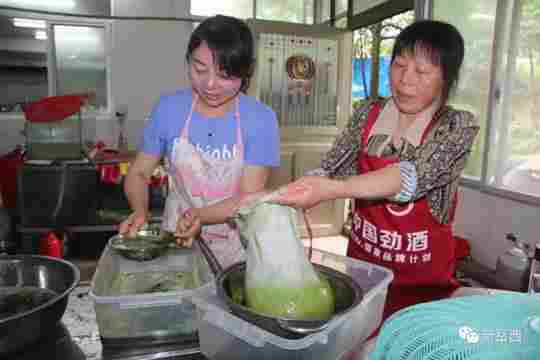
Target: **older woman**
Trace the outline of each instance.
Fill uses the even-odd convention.
[[[368,103],[355,113],[351,121],[322,161],[322,176],[305,176],[283,188],[276,202],[297,207],[310,208],[325,200],[354,198],[352,233],[347,252],[348,256],[384,266],[394,271],[394,280],[389,288],[384,317],[406,306],[449,296],[458,285],[453,276],[455,268],[455,242],[452,229],[459,180],[479,127],[471,113],[454,109],[447,105],[448,98],[457,81],[464,54],[464,41],[457,29],[446,23],[435,21],[419,21],[405,28],[398,36],[392,53],[390,74],[392,96],[387,99]]]

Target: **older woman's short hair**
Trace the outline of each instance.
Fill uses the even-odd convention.
[[[406,27],[398,36],[395,42],[391,59],[392,64],[396,57],[406,53],[414,54],[419,51],[428,55],[434,65],[440,66],[443,78],[443,92],[442,96],[443,104],[447,101],[450,93],[457,84],[460,68],[463,62],[464,54],[464,41],[459,31],[452,25],[444,22],[432,20],[420,20]]]

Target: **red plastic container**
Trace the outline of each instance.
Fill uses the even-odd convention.
[[[43,236],[40,240],[40,255],[50,256],[52,257],[63,258],[63,241],[57,236],[55,232],[49,232]]]

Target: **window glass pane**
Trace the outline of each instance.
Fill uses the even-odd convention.
[[[338,28],[339,29],[346,29],[347,27],[348,21],[347,23],[347,18],[346,16],[342,16],[344,17],[337,18],[335,22],[334,27]]]
[[[346,16],[348,1],[349,0],[336,0],[336,11],[335,9],[336,16]]]
[[[353,3],[353,15],[355,15],[367,10],[373,7],[381,4],[387,1],[388,0],[354,0]]]
[[[540,95],[540,48],[538,38],[540,31],[540,19],[538,1],[522,0],[521,13],[510,20],[510,37],[507,52],[508,56],[506,86],[502,92],[501,121],[495,133],[498,137],[495,161],[491,164],[495,169],[489,179],[495,186],[529,195],[540,196],[540,104],[538,100]]]
[[[358,29],[353,34],[353,55],[352,100],[353,108],[360,106],[369,98],[382,97],[391,97],[389,77],[389,67],[391,54],[395,39],[401,30],[414,21],[414,11],[408,11],[386,19],[379,23]]]
[[[29,22],[43,28],[14,26],[13,18],[0,16],[0,112],[22,112],[21,105],[44,97],[48,94],[47,71],[47,49],[46,40],[36,39],[36,31],[44,31],[45,22]]]
[[[456,0],[451,2],[443,1],[434,1],[434,18],[449,22],[459,29],[465,40],[465,57],[458,86],[450,102],[456,108],[468,110],[475,114],[478,118],[481,128],[466,167],[464,174],[471,177],[479,178],[481,174],[484,144],[483,140],[485,136],[490,78],[490,64],[492,60],[492,50],[495,31],[495,19],[497,2],[490,0],[479,0],[474,2],[466,0]]]
[[[322,23],[326,22],[330,20],[330,1],[320,0],[318,1],[317,2],[317,23]]]
[[[336,0],[336,7],[335,11],[336,17],[336,27],[341,28],[345,28],[347,25],[347,20],[346,20],[348,0]],[[326,0],[320,0],[316,2],[317,10],[317,23],[329,22],[330,18],[331,12],[330,13],[331,2]]]
[[[87,15],[100,16],[110,16],[111,13],[110,8],[111,8],[110,4],[111,0],[0,0],[0,6],[6,6],[32,10],[50,11],[51,12],[67,14]]]
[[[253,18],[253,4],[254,0],[232,0],[210,1],[203,0],[201,1],[191,1],[190,4],[191,9],[190,11],[192,15],[203,16],[212,16],[218,14],[228,15],[244,19]]]
[[[301,1],[295,0],[257,0],[257,12],[256,16],[258,19],[290,22],[297,23],[302,23],[313,24],[313,9],[314,4],[313,0],[305,0]]]
[[[53,29],[56,58],[56,68],[57,72],[56,95],[80,94],[89,96],[88,102],[89,110],[106,110],[107,104],[106,54],[105,30],[103,27],[73,26],[55,25]]]

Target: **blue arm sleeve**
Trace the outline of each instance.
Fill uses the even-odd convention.
[[[408,202],[412,199],[416,192],[418,181],[417,173],[415,164],[411,162],[407,161],[400,161],[399,163],[401,183],[401,188],[400,193],[396,194],[391,200],[398,202]]]
[[[245,161],[247,165],[277,167],[280,165],[280,139],[279,128],[275,112],[264,105],[260,104],[258,109],[254,112],[250,118],[245,120],[250,121],[247,139],[245,146]]]

